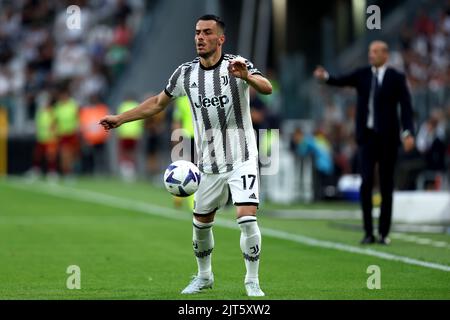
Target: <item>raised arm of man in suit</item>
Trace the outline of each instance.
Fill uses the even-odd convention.
[[[326,69],[325,69],[321,66],[317,66],[314,72],[314,77],[320,81],[330,85],[339,86],[350,86],[354,87],[357,86],[358,80],[358,70],[356,70],[348,74],[343,75],[338,77],[332,76],[330,76]]]
[[[402,128],[402,139],[404,150],[407,152],[411,151],[414,147],[415,142],[414,137],[414,131],[413,112],[410,93],[408,88],[404,74],[400,74],[399,89],[399,100],[401,109],[400,112]]]

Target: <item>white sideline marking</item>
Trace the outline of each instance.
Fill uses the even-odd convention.
[[[442,241],[438,241],[434,243],[433,246],[440,247],[448,247],[448,244],[446,242]]]
[[[406,235],[399,233],[391,233],[391,237],[397,239],[402,240],[407,242],[411,242],[422,245],[429,245],[434,247],[445,248],[450,248],[450,247],[447,242],[443,241],[435,241],[431,239],[418,237],[410,235]]]
[[[165,207],[117,197],[101,193],[57,185],[42,183],[25,184],[20,182],[21,180],[14,181],[10,179],[7,184],[18,189],[48,194],[54,196],[70,199],[74,199],[128,210],[138,211],[146,214],[180,220],[191,220],[191,215],[184,215],[179,211]],[[269,228],[261,228],[261,232],[266,236],[270,236],[275,238],[292,241],[306,245],[337,250],[347,252],[370,256],[392,261],[396,261],[412,265],[449,272],[450,272],[450,266],[442,264],[418,260],[411,258],[378,251],[371,249],[367,249],[345,244],[321,240],[309,237]],[[216,217],[215,221],[215,225],[227,228],[234,229],[238,228],[235,222]],[[41,187],[36,188],[37,184]]]

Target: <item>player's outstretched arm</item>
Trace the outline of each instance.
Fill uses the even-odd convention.
[[[272,93],[272,86],[269,80],[262,76],[258,74],[249,74],[246,81],[250,85],[260,93],[263,94],[268,95]]]
[[[236,60],[230,61],[229,67],[229,71],[234,77],[240,78],[244,80],[251,86],[259,92],[259,93],[268,95],[272,93],[272,86],[269,80],[262,76],[258,74],[253,74],[249,73],[246,65],[244,61],[238,59],[234,59]]]
[[[163,90],[160,94],[151,97],[144,101],[136,107],[121,114],[115,115],[108,115],[100,119],[99,123],[103,126],[105,130],[109,130],[118,127],[124,123],[128,122],[147,118],[152,116],[158,113],[167,107],[170,101],[170,98]]]

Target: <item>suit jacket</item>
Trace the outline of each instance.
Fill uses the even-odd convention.
[[[387,142],[391,141],[396,143],[400,143],[400,120],[403,130],[408,130],[414,135],[413,113],[410,94],[407,87],[405,75],[393,68],[387,66],[380,89],[376,105],[374,105],[374,112],[378,119],[378,128],[379,132]],[[330,76],[326,83],[330,85],[339,86],[348,86],[355,87],[357,92],[356,131],[356,140],[358,144],[363,144],[365,141],[369,99],[373,76],[371,66],[367,66],[358,69],[348,74],[338,77]],[[400,118],[399,120],[398,106],[400,103]]]

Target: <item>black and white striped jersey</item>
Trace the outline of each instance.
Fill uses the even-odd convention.
[[[180,65],[171,76],[165,89],[165,93],[170,97],[188,96],[190,103],[193,117],[195,133],[194,137],[198,155],[198,166],[201,171],[207,173],[222,173],[232,171],[238,164],[258,156],[256,141],[251,119],[249,101],[249,86],[246,81],[231,75],[228,70],[229,61],[236,58],[242,58],[234,55],[224,54],[216,65],[207,68],[201,65],[200,58]],[[250,74],[261,74],[249,60],[245,61]]]

